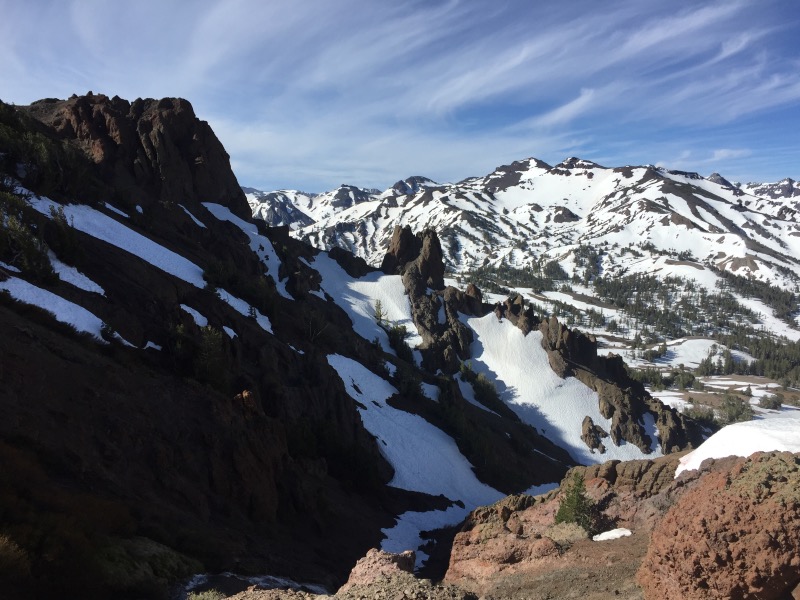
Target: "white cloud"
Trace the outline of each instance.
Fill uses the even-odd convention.
[[[356,183],[385,185],[410,173],[464,177],[526,154],[559,161],[559,152],[580,149],[619,163],[639,149],[667,157],[671,148],[703,141],[695,150],[701,159],[713,156],[707,139],[800,103],[800,59],[785,17],[786,0],[679,2],[662,5],[629,1],[603,5],[587,0],[573,2],[509,0],[491,5],[460,0],[392,1],[199,0],[194,2],[143,0],[129,5],[91,0],[43,1],[5,6],[0,31],[0,98],[19,103],[91,90],[126,97],[181,95],[190,99],[201,118],[209,120],[218,131],[244,183],[285,181],[289,175],[301,178],[294,186],[324,186],[347,178]],[[743,142],[722,140],[718,148],[735,148]],[[631,154],[616,154],[612,149],[626,146]]]

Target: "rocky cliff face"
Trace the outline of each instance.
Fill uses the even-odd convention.
[[[0,282],[14,280],[86,312],[104,324],[95,337],[77,332],[48,313],[0,294],[0,401],[9,418],[0,423],[0,526],[26,553],[29,572],[38,574],[19,583],[20,597],[50,596],[55,588],[86,597],[107,597],[113,592],[164,594],[168,580],[202,570],[272,571],[335,585],[412,500],[384,486],[393,472],[360,420],[355,403],[324,356],[342,351],[377,369],[383,354],[355,333],[344,311],[309,292],[319,293],[319,274],[307,266],[315,252],[278,231],[266,232],[255,249],[241,227],[217,218],[201,203],[212,202],[244,218],[250,214],[221,144],[184,99],[124,101],[97,95],[1,111],[17,138],[2,137],[3,179],[20,177],[35,192],[73,203],[67,209],[94,219],[81,229],[65,218],[60,226],[3,188],[2,211],[13,210],[49,246],[31,246],[49,267],[48,247],[84,279],[3,267]],[[147,578],[159,558],[130,549],[143,539],[166,546],[174,555],[159,577]],[[137,241],[140,252],[126,251],[91,229],[97,221]],[[68,166],[23,155],[31,138],[45,157],[62,157],[68,148],[81,151]],[[194,275],[187,277],[167,264],[153,265],[151,250],[188,266]],[[80,182],[98,184],[92,206],[81,204]],[[47,170],[49,189],[42,191],[33,169]],[[259,257],[267,245],[276,256],[268,268]],[[0,261],[14,258],[2,239]],[[412,499],[423,510],[425,500]]]
[[[458,318],[458,313],[477,315],[483,313],[480,291],[473,285],[464,292],[444,285],[444,264],[441,246],[437,234],[432,230],[427,230],[415,236],[407,225],[394,230],[388,251],[383,261],[381,269],[388,274],[402,274],[402,280],[410,301],[415,325],[423,339],[423,344],[418,348],[423,354],[423,368],[433,373],[441,369],[445,374],[457,373],[462,361],[469,359],[469,347],[473,340],[472,333]],[[444,311],[444,321],[440,317],[440,311]]]
[[[245,196],[230,168],[229,156],[207,123],[197,118],[190,103],[181,98],[138,99],[131,103],[116,96],[111,99],[104,95],[90,95],[74,96],[67,100],[42,100],[24,109],[33,117],[51,127],[57,135],[78,145],[100,169],[106,179],[131,202],[146,207],[155,199],[165,203],[196,205],[200,202],[212,202],[226,205],[241,218],[250,218],[250,212]]]

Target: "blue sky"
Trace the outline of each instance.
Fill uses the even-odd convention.
[[[343,183],[382,188],[416,173],[444,182],[487,173],[499,165],[531,155],[553,164],[574,155],[607,165],[652,164],[709,174],[716,171],[735,181],[772,181],[800,175],[800,3],[795,0],[722,1],[472,0],[200,0],[194,1],[0,0],[0,99],[18,104],[90,91],[128,98],[178,96],[190,99],[198,116],[209,122],[229,152],[239,183],[265,189],[291,188],[320,192]]]

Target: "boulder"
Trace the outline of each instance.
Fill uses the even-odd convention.
[[[347,581],[340,589],[338,593],[344,593],[356,586],[365,586],[373,584],[381,580],[404,574],[413,574],[416,557],[415,552],[409,550],[398,554],[386,552],[374,548],[369,550],[365,556],[358,561],[351,571]]]
[[[637,576],[646,599],[684,600],[722,598],[773,600],[788,597],[800,583],[800,454],[772,452],[756,454],[747,459],[738,459],[732,469],[707,473],[673,505],[653,531],[650,546]]]

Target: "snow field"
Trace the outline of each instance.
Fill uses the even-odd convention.
[[[615,446],[608,437],[604,441],[607,450],[604,454],[593,453],[580,438],[582,421],[587,414],[595,423],[608,431],[612,421],[600,415],[597,394],[575,378],[561,379],[551,370],[545,350],[541,346],[542,334],[536,330],[526,336],[507,320],[500,321],[491,313],[481,318],[466,318],[466,322],[476,334],[471,350],[473,358],[471,364],[474,371],[483,373],[496,384],[499,395],[521,419],[535,427],[552,441],[568,450],[572,457],[581,464],[598,463],[613,459],[628,460],[661,456],[660,450],[645,455],[637,446],[623,442],[621,446]]]
[[[412,349],[422,342],[411,317],[411,308],[400,275],[388,275],[378,272],[368,274],[359,279],[353,280],[336,261],[332,259],[324,252],[316,256],[312,266],[316,269],[322,278],[321,288],[350,316],[355,333],[368,340],[378,339],[384,351],[395,355],[389,344],[388,334],[376,323],[375,312],[376,301],[380,300],[385,317],[385,322],[405,326],[410,334],[406,341]]]
[[[676,478],[684,471],[698,469],[703,461],[710,458],[721,458],[729,456],[747,457],[756,452],[763,451],[786,451],[795,453],[800,452],[800,409],[786,408],[776,413],[762,413],[759,418],[726,426],[711,436],[695,450],[681,458],[675,473]]]
[[[387,537],[383,544],[384,549],[394,551],[417,549],[422,542],[418,532],[458,523],[475,507],[492,503],[504,497],[502,493],[479,481],[475,475],[469,462],[460,452],[453,439],[421,417],[390,407],[386,401],[397,391],[391,384],[350,358],[335,354],[328,356],[328,362],[336,371],[342,380],[349,395],[360,404],[358,410],[365,428],[376,438],[380,451],[396,471],[389,485],[402,489],[426,493],[434,496],[443,495],[453,501],[461,501],[465,507],[452,506],[445,511],[407,512],[400,516],[395,527],[382,530]],[[417,560],[424,560],[421,553]]]

